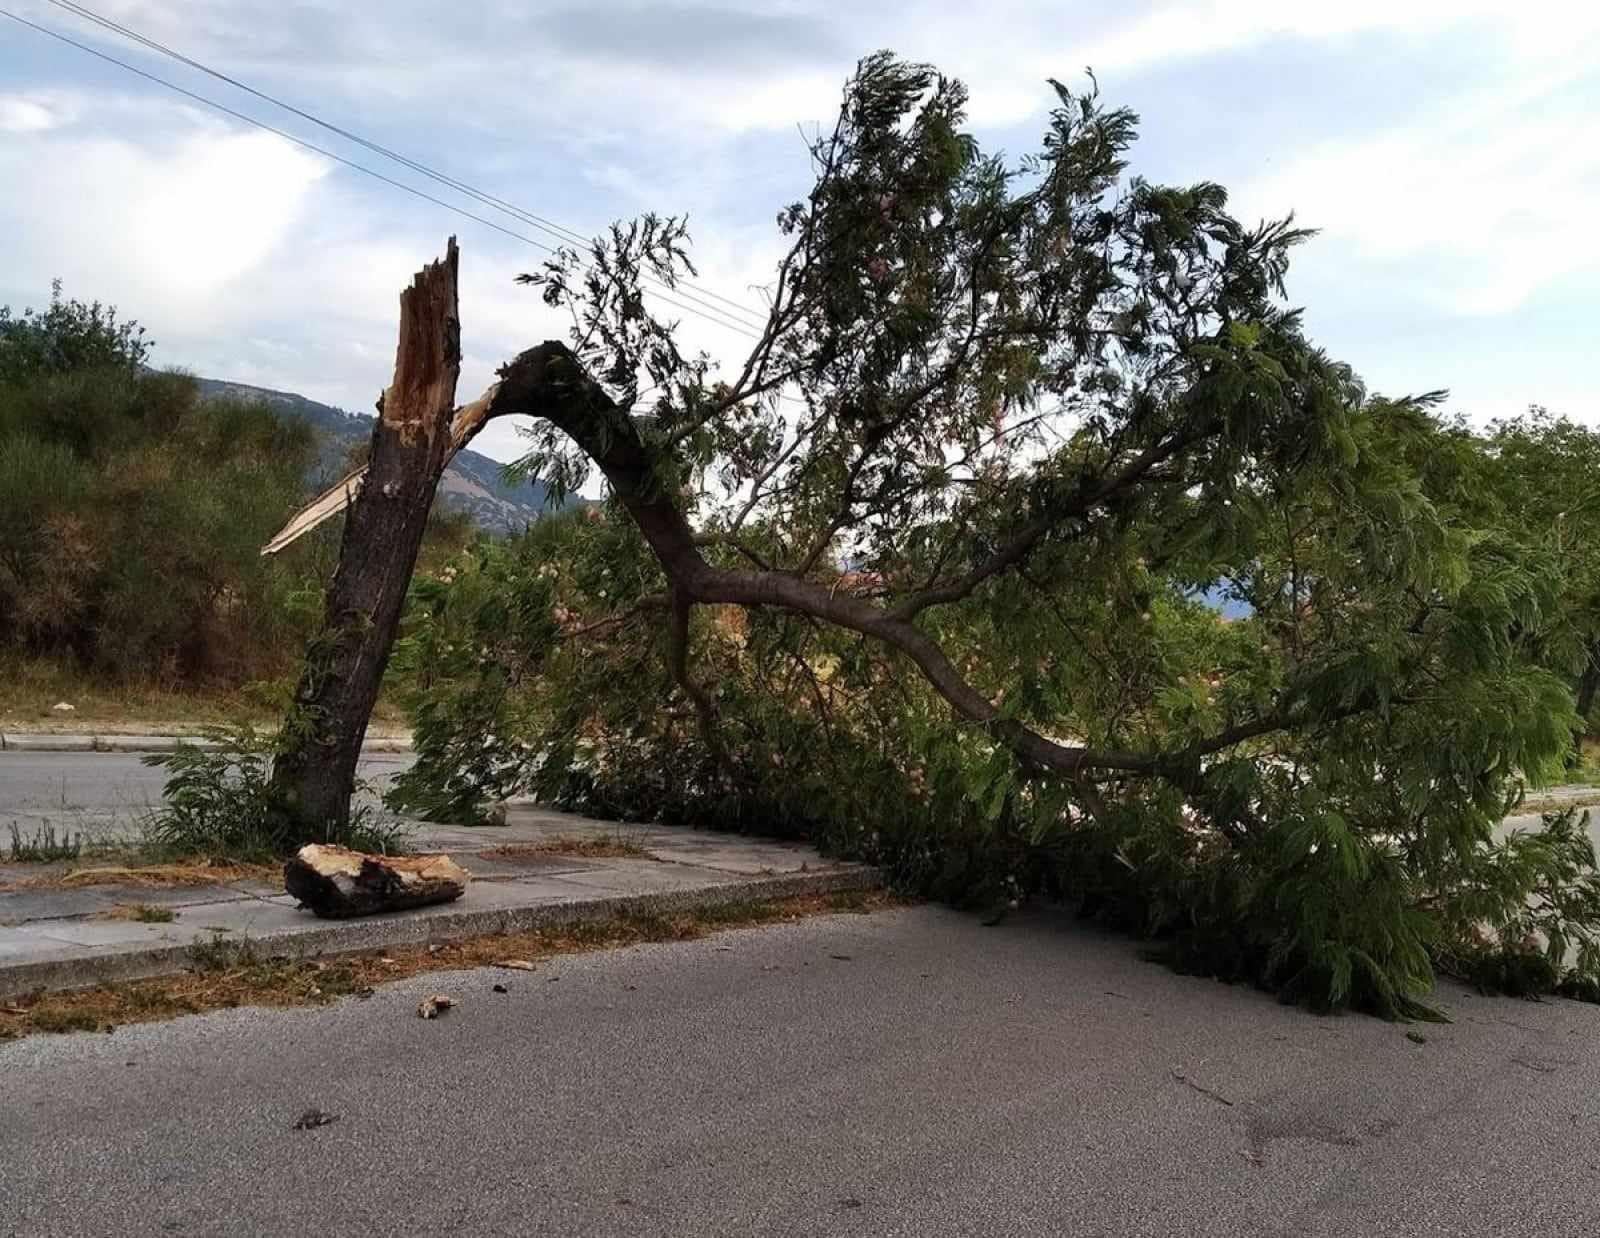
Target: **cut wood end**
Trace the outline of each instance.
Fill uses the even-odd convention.
[[[285,889],[314,913],[325,918],[345,918],[412,908],[453,900],[463,894],[472,874],[442,854],[403,857],[372,855],[333,845],[309,844],[284,865]]]
[[[440,994],[435,994],[425,999],[418,1005],[417,1016],[424,1019],[434,1019],[457,1004],[454,998]]]

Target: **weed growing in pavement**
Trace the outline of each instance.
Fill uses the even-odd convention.
[[[140,903],[129,905],[126,910],[129,919],[142,923],[171,923],[177,918],[177,913],[171,908],[149,904]]]
[[[84,852],[85,838],[81,833],[68,833],[64,831],[60,835],[48,821],[30,835],[24,835],[14,821],[10,826],[9,861],[16,863],[43,863],[76,860]]]
[[[220,972],[254,966],[260,961],[253,943],[248,937],[234,938],[228,936],[226,930],[214,929],[208,938],[196,938],[191,945],[189,953],[193,969],[198,972]]]

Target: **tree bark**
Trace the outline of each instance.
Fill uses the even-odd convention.
[[[284,866],[286,891],[321,918],[345,918],[418,907],[448,901],[462,896],[471,875],[444,854],[405,858],[370,855],[340,847],[309,844]]]
[[[461,355],[457,289],[458,250],[452,237],[443,260],[427,265],[401,295],[399,337],[393,383],[380,399],[369,463],[346,516],[338,565],[327,595],[323,627],[308,645],[304,668],[284,730],[284,745],[273,766],[272,787],[281,809],[297,823],[304,838],[337,838],[348,826],[356,764],[391,648],[438,481],[453,451],[451,428]]]

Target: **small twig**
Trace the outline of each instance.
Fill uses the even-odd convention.
[[[1178,1082],[1225,1106],[1232,1107],[1234,1102],[1218,1093],[1189,1079],[1179,1068],[1170,1068],[1171,1077]]]

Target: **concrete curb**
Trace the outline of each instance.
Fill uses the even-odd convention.
[[[217,741],[195,736],[141,735],[0,734],[0,751],[30,752],[165,753],[176,751],[183,744],[208,751],[220,747]],[[410,754],[413,750],[411,744],[404,740],[374,739],[362,744],[363,754]]]
[[[0,750],[27,752],[87,752],[95,750],[95,737],[76,735],[0,735]]]
[[[601,921],[628,914],[669,914],[741,902],[876,889],[882,882],[876,869],[860,866],[823,873],[797,873],[713,884],[696,889],[633,895],[617,895],[468,911],[450,910],[452,905],[348,921],[316,920],[307,915],[307,927],[248,939],[275,957],[320,957],[577,923]],[[0,999],[40,990],[71,990],[106,983],[182,973],[190,968],[192,943],[107,949],[98,955],[0,965]]]

